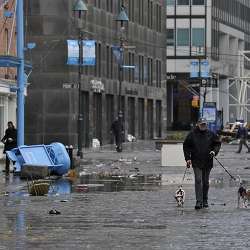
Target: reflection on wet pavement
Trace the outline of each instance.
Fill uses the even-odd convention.
[[[249,208],[243,209],[237,209],[237,197],[238,181],[232,181],[219,166],[215,166],[211,175],[209,198],[210,208],[199,211],[194,210],[195,201],[193,179],[193,174],[190,170],[183,185],[186,193],[186,199],[183,208],[177,208],[173,197],[177,187],[181,181],[185,169],[179,168],[161,168],[156,161],[157,155],[152,156],[147,154],[147,160],[141,164],[139,155],[135,161],[131,156],[132,161],[118,161],[114,163],[112,173],[105,172],[105,167],[99,162],[93,167],[83,166],[77,179],[73,180],[61,178],[52,182],[48,196],[37,197],[28,195],[27,182],[11,175],[7,178],[0,173],[0,249],[92,249],[96,250],[125,249],[141,249],[145,250],[158,249],[178,250],[187,249],[204,249],[241,250],[250,249],[248,239],[250,232]],[[226,156],[231,157],[231,153],[225,153],[224,158],[225,165],[235,175],[240,175],[245,184],[249,187],[250,173],[244,168],[250,164],[239,157],[236,161],[227,160]],[[60,214],[49,214],[51,210],[60,212]],[[139,173],[136,168],[140,169]]]

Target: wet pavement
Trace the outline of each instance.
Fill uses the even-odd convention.
[[[154,249],[250,249],[248,238],[250,233],[250,225],[249,208],[237,209],[237,192],[239,185],[238,177],[234,182],[216,162],[211,174],[211,182],[209,196],[210,208],[197,211],[193,209],[195,201],[192,170],[188,170],[183,186],[186,193],[186,200],[183,208],[177,208],[173,197],[182,179],[185,168],[179,167],[160,167],[160,151],[156,151],[154,142],[138,142],[125,145],[124,153],[115,153],[112,146],[107,146],[100,149],[90,150],[85,150],[83,160],[79,169],[79,178],[72,180],[65,179],[53,180],[48,196],[41,197],[29,196],[27,190],[27,182],[12,174],[8,177],[0,173],[0,249]],[[235,154],[237,145],[224,145],[218,158],[233,175],[240,175],[246,186],[250,189],[250,154]],[[60,214],[49,214],[49,210],[58,210]]]

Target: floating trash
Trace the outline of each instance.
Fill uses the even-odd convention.
[[[42,196],[48,194],[49,189],[50,185],[51,184],[47,182],[49,181],[41,180],[36,180],[29,183],[28,184],[28,191],[30,195],[35,196]]]

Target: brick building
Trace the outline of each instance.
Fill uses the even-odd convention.
[[[16,69],[8,67],[4,67],[0,64],[0,136],[2,137],[6,128],[8,120],[10,120],[16,123],[16,93],[10,92],[11,86],[16,85]],[[15,0],[4,1],[6,0],[0,0],[0,56],[7,56],[5,55],[16,56],[16,40],[15,13],[14,15],[15,7]],[[4,146],[1,143],[0,147]],[[0,152],[2,152],[1,148]]]

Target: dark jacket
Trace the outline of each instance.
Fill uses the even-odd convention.
[[[14,128],[9,128],[5,130],[5,134],[3,138],[1,140],[4,144],[4,149],[3,153],[5,153],[7,151],[17,147],[17,130]],[[12,140],[12,141],[10,140],[11,138]]]
[[[242,139],[247,139],[248,137],[248,129],[244,127],[239,127],[238,131],[237,132],[237,136],[235,137]]]
[[[111,130],[115,135],[119,134],[119,131],[123,132],[124,128],[123,129],[123,124],[118,121],[120,120],[114,120],[114,121],[111,126]]]
[[[212,132],[208,130],[204,131],[200,131],[200,130],[197,126],[194,130],[189,133],[184,142],[183,146],[184,156],[186,161],[189,160],[193,161],[192,162],[192,166],[194,167],[203,168],[212,168],[213,166],[213,158],[208,154],[212,151],[214,151],[216,156],[220,150],[221,144],[219,137]]]

